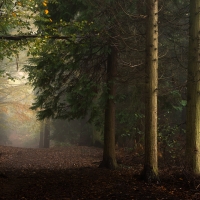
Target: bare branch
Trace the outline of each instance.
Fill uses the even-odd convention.
[[[15,36],[9,35],[5,36],[0,36],[0,40],[13,40],[17,41],[26,39],[37,38],[43,38],[56,39],[69,40],[70,42],[71,38],[72,37],[66,36],[52,36],[36,35],[20,35],[18,36],[16,35],[17,36],[13,35]]]

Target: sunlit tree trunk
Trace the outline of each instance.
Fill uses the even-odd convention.
[[[189,57],[188,70],[187,91],[187,120],[186,149],[186,153],[187,163],[194,174],[200,175],[200,0],[190,0],[190,24],[189,37],[190,35],[189,42]]]
[[[104,143],[103,156],[103,160],[101,164],[100,163],[100,167],[104,167],[110,169],[115,169],[117,166],[115,151],[115,104],[114,100],[116,92],[115,80],[117,71],[117,51],[115,47],[111,47],[111,52],[108,56],[107,67],[107,74],[108,98],[106,103],[105,112],[104,132]]]
[[[145,68],[146,78],[146,91],[145,114],[145,160],[144,169],[142,173],[145,180],[149,182],[153,181],[158,180],[158,172],[157,149],[157,104],[158,82],[158,0],[146,0],[147,12],[147,17],[146,40],[146,64]]]
[[[41,121],[40,126],[40,135],[39,144],[39,148],[43,148],[44,146],[44,123],[45,122]]]
[[[45,123],[44,138],[44,148],[49,148],[50,144],[50,120],[49,119],[45,119]]]

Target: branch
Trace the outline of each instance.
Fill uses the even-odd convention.
[[[67,36],[52,36],[36,35],[25,35],[13,36],[10,35],[6,36],[0,36],[0,40],[13,40],[17,41],[31,38],[47,38],[54,39],[69,40],[70,42],[71,37]]]

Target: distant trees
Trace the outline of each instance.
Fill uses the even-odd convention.
[[[23,78],[24,74],[21,70],[23,64],[24,65],[27,58],[27,52],[25,51],[19,53],[20,50],[25,50],[27,44],[29,43],[26,41],[19,41],[5,40],[1,38],[4,36],[8,36],[11,34],[21,34],[29,29],[26,28],[28,27],[31,32],[31,25],[29,28],[29,19],[27,18],[26,11],[30,9],[29,5],[33,3],[29,1],[12,1],[10,0],[6,1],[0,1],[0,59],[1,63],[0,70],[0,101],[1,107],[0,111],[2,116],[4,116],[4,121],[6,120],[9,124],[3,122],[1,123],[2,127],[0,128],[7,130],[1,132],[6,132],[8,137],[9,135],[16,133],[20,142],[22,135],[25,139],[29,138],[30,139],[37,130],[37,122],[31,117],[35,116],[35,112],[30,110],[29,109],[33,96],[32,95],[32,88],[24,83],[26,82]],[[25,141],[21,141],[21,144],[27,142]]]

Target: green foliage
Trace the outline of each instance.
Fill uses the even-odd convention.
[[[159,105],[160,109],[159,109],[161,114],[160,115],[158,120],[159,124],[158,129],[158,134],[160,150],[162,152],[163,156],[164,159],[169,160],[169,158],[173,161],[179,157],[178,153],[183,146],[184,145],[183,140],[185,136],[185,127],[184,123],[186,119],[185,118],[185,109],[187,102],[186,100],[182,99],[182,95],[181,91],[177,90],[172,90],[166,95],[160,95]]]
[[[41,108],[38,115],[40,119],[51,116],[57,118],[67,118],[69,119],[80,118],[86,115],[88,111],[94,115],[97,107],[93,104],[93,100],[97,94],[99,89],[98,85],[103,73],[102,67],[106,61],[107,47],[101,44],[101,40],[97,37],[88,37],[88,33],[95,30],[90,26],[94,23],[88,23],[88,20],[68,22],[70,19],[68,14],[61,16],[54,15],[54,9],[51,13],[51,6],[49,3],[48,7],[51,14],[52,13],[51,19],[56,21],[62,21],[59,18],[63,17],[62,22],[58,24],[63,27],[61,31],[60,33],[69,35],[70,40],[62,41],[53,41],[45,40],[41,42],[44,44],[39,43],[41,49],[37,48],[33,50],[32,55],[39,55],[39,57],[34,58],[30,61],[38,66],[26,66],[25,69],[29,74],[29,80],[37,91],[37,98],[32,108],[34,109]],[[72,9],[72,16],[75,17],[76,12]],[[43,28],[39,24],[39,31]],[[50,46],[55,50],[52,53]],[[62,23],[67,23],[65,28]],[[79,40],[78,34],[82,35]],[[58,3],[58,9],[61,8]],[[39,22],[44,25],[43,21]],[[90,32],[87,31],[91,28]],[[57,25],[57,22],[53,24]],[[48,26],[52,29],[52,26]]]
[[[160,99],[159,104],[161,107],[162,111],[169,113],[170,113],[174,110],[178,111],[182,111],[185,106],[186,106],[187,102],[186,100],[182,99],[181,94],[181,92],[177,90],[173,90],[168,93],[170,94],[164,95],[160,95]]]
[[[0,17],[0,60],[2,60],[5,58],[13,59],[12,58],[17,56],[20,50],[24,50],[25,48],[29,43],[29,42],[25,40],[19,41],[5,40],[1,38],[1,36],[18,35],[31,34],[32,32],[32,24],[30,18],[30,16],[34,16],[31,14],[31,8],[34,4],[33,1],[27,1],[23,0],[19,1],[6,0],[2,1],[1,0]],[[8,70],[0,69],[1,73],[1,75],[4,70],[5,72]]]
[[[179,154],[183,148],[185,135],[185,129],[183,129],[181,125],[166,124],[165,126],[164,124],[159,126],[158,134],[159,148],[159,149],[163,155],[163,159],[167,160],[167,162],[172,161],[173,161],[178,158],[179,158]]]
[[[129,87],[125,87],[125,89],[122,85],[119,89],[120,93],[118,93],[116,101],[117,102],[116,119],[117,126],[116,135],[118,145],[126,146],[126,145],[130,147],[130,148],[134,148],[134,145],[136,145],[136,143],[143,143],[144,135],[144,102],[140,101],[141,98],[143,94],[139,92],[141,91],[143,87],[141,83],[143,83],[141,82],[139,83],[134,83],[134,85],[129,85]]]
[[[100,130],[103,122],[102,112],[107,98],[114,98],[107,95],[107,88],[103,86],[106,80],[105,76],[107,57],[110,51],[110,45],[117,42],[122,50],[124,47],[123,43],[128,39],[122,39],[120,35],[127,37],[128,34],[133,35],[129,28],[132,23],[127,20],[131,17],[124,14],[124,9],[131,13],[135,11],[135,3],[127,2],[121,2],[121,4],[117,4],[113,1],[104,1],[106,2],[97,1],[95,4],[89,1],[66,1],[61,0],[57,1],[50,1],[38,2],[38,6],[34,8],[39,14],[35,18],[35,23],[38,28],[37,33],[46,36],[40,39],[36,39],[34,46],[29,53],[35,57],[30,60],[31,64],[25,67],[25,71],[29,73],[29,81],[34,86],[37,97],[31,109],[39,109],[38,118],[43,119],[47,117],[71,119],[80,118],[90,114],[90,122],[94,123]],[[61,41],[48,39],[48,35],[64,35],[67,39]],[[123,23],[123,28],[118,24],[119,20]],[[116,36],[116,39],[112,39]]]
[[[29,80],[33,85],[35,87],[37,96],[37,100],[34,104],[32,108],[36,110],[39,106],[43,109],[40,113],[40,118],[47,116],[52,116],[56,118],[66,118],[70,119],[82,117],[86,115],[88,109],[92,108],[93,106],[92,102],[99,90],[98,81],[101,77],[101,74],[98,74],[99,69],[93,69],[94,66],[90,66],[89,60],[87,58],[88,51],[84,49],[85,52],[76,55],[77,49],[83,47],[77,47],[67,42],[54,41],[52,45],[57,45],[53,52],[48,48],[44,47],[44,49],[40,56],[30,60],[38,66],[33,65],[25,66],[25,71],[29,72]],[[71,48],[73,52],[69,52],[67,56],[65,45],[70,49]],[[99,65],[98,60],[94,61],[94,64]],[[85,60],[80,61],[82,56],[85,56]],[[70,110],[66,109],[70,106]],[[71,59],[73,55],[74,59]],[[65,113],[66,110],[69,113]],[[40,88],[39,90],[36,89]]]

